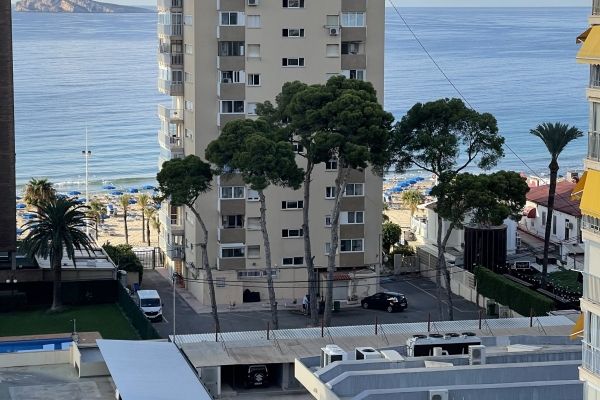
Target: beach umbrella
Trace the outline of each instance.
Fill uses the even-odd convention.
[[[56,197],[59,199],[64,199],[68,197],[66,194],[60,193],[55,195],[57,196]]]
[[[77,196],[82,194],[81,192],[74,190],[76,191],[72,191],[68,192],[68,195],[71,196]]]
[[[413,179],[408,180],[408,183],[411,184],[415,184],[419,181],[418,180],[413,178]]]
[[[32,213],[25,213],[24,215],[23,213],[23,218],[27,220],[35,219],[36,215]]]
[[[21,200],[22,198],[20,196],[16,196],[16,200]]]
[[[130,199],[129,200],[129,204],[137,204],[137,200],[132,198]]]
[[[154,186],[150,185],[146,185],[142,186],[142,189],[145,190],[156,190],[156,188]]]
[[[114,191],[110,192],[110,194],[115,196],[119,196],[123,195],[123,192],[121,191],[115,190],[117,191]]]
[[[26,204],[22,203],[18,203],[16,206],[17,209],[24,209],[26,208]]]
[[[23,229],[17,227],[16,229],[16,233],[17,235],[21,235],[23,233]]]
[[[86,198],[80,198],[75,201],[75,202],[79,204],[82,204],[86,202],[87,201]]]
[[[424,178],[419,176],[420,177],[413,178],[416,179],[418,182],[426,180]]]
[[[406,188],[411,186],[411,184],[407,182],[403,182],[400,186],[402,188]]]
[[[127,192],[130,193],[137,193],[140,191],[137,188],[131,187],[127,189]]]
[[[112,185],[108,184],[109,185],[104,185],[102,188],[106,190],[112,190],[116,189],[116,187]]]

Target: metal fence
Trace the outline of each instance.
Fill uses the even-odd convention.
[[[152,269],[159,268],[164,266],[164,254],[159,247],[155,247],[153,248],[149,247],[134,247],[133,251],[141,262],[145,270],[146,269]]]
[[[160,339],[161,337],[152,324],[145,316],[140,309],[135,303],[126,290],[121,284],[118,284],[118,304],[135,329],[143,340]]]

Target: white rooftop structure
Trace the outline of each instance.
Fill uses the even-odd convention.
[[[75,250],[75,261],[76,265],[74,265],[72,260],[67,257],[66,251],[64,251],[62,261],[62,269],[94,269],[98,270],[103,269],[116,269],[116,267],[102,248],[97,247],[89,252],[82,250]],[[49,258],[43,258],[36,255],[36,260],[40,268],[45,269],[51,269],[51,263]]]
[[[97,343],[117,389],[123,400],[163,400],[167,399],[188,400],[211,400],[212,398],[195,373],[173,343],[167,342],[108,340],[98,339]]]

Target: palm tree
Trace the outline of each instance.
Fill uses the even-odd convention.
[[[143,193],[138,196],[138,205],[139,205],[141,209],[142,219],[142,241],[145,242],[146,240],[146,218],[147,210],[149,206],[151,199],[149,195],[144,193]]]
[[[156,213],[153,213],[149,220],[151,222],[152,228],[156,231],[157,239],[157,243],[159,240],[160,233],[161,227],[161,223]]]
[[[85,250],[89,253],[94,247],[94,242],[84,233],[87,225],[86,206],[80,205],[69,199],[55,198],[38,206],[35,218],[25,223],[24,231],[27,235],[22,243],[21,248],[29,257],[39,256],[45,259],[49,257],[54,274],[52,312],[62,307],[61,288],[62,259],[65,252],[67,257],[73,261],[75,267],[75,250]]]
[[[24,196],[24,200],[28,205],[38,207],[43,204],[50,201],[56,197],[56,192],[54,188],[52,183],[46,179],[38,179],[32,178],[27,184],[25,190]]]
[[[402,202],[408,206],[411,212],[411,218],[417,210],[417,206],[423,203],[424,197],[422,193],[417,190],[412,189],[402,192],[401,197]]]
[[[145,226],[146,231],[146,235],[147,245],[151,247],[150,233],[150,229],[151,221],[154,217],[156,213],[156,209],[152,206],[149,206],[144,212],[146,219],[146,228]]]
[[[98,226],[102,215],[106,214],[106,207],[100,202],[96,200],[90,201],[88,213],[89,218],[93,220],[95,224],[96,239],[98,237]]]
[[[124,229],[126,244],[129,244],[128,237],[128,236],[127,214],[130,203],[129,203],[132,197],[128,194],[123,194],[119,199],[118,201],[123,210],[123,215]]]
[[[559,122],[555,123],[543,123],[530,131],[531,134],[541,139],[544,143],[551,156],[551,161],[549,165],[550,173],[550,183],[548,197],[548,207],[544,243],[542,278],[541,284],[542,288],[546,288],[547,276],[548,258],[552,220],[559,167],[558,158],[567,145],[572,141],[583,136],[583,133],[577,128]]]

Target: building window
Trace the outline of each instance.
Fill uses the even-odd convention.
[[[293,210],[302,209],[303,207],[303,201],[301,200],[299,201],[282,201],[282,210]]]
[[[185,128],[184,132],[184,136],[187,138],[192,138],[193,140],[193,131],[187,128]]]
[[[282,0],[282,6],[285,8],[304,8],[304,6],[305,0]]]
[[[296,238],[303,237],[303,230],[301,229],[282,229],[282,238]]]
[[[193,102],[188,100],[186,100],[184,104],[185,110],[188,111],[193,111]]]
[[[244,216],[242,215],[225,215],[223,216],[222,217],[222,226],[224,229],[228,229],[243,228],[244,226]]]
[[[261,85],[261,81],[260,79],[261,75],[259,74],[248,74],[248,77],[247,82],[248,86],[259,86]]]
[[[183,21],[184,25],[189,25],[189,26],[193,25],[193,17],[190,15],[186,15],[183,17]]]
[[[244,247],[237,247],[233,248],[222,248],[221,251],[221,258],[241,258],[245,257],[245,251]]]
[[[302,153],[304,151],[304,147],[301,144],[297,143],[292,143],[292,148],[294,152],[298,153]]]
[[[260,230],[261,228],[261,218],[259,217],[248,217],[247,222],[247,229],[250,230]]]
[[[222,187],[221,188],[221,199],[243,199],[245,196],[245,187],[241,186],[224,186]]]
[[[244,75],[244,71],[220,71],[220,82],[223,83],[243,83],[245,74]]]
[[[325,197],[328,199],[332,199],[336,197],[336,188],[333,186],[329,186],[327,187],[326,188],[326,192]]]
[[[325,227],[331,227],[332,225],[332,219],[331,215],[326,215],[325,218]]]
[[[546,210],[545,212],[544,210],[542,213],[542,225],[543,227],[546,226],[547,214]]]
[[[184,78],[185,82],[189,83],[193,82],[193,78],[192,73],[186,72],[184,74]]]
[[[357,196],[363,196],[364,194],[364,184],[362,183],[349,183],[351,184],[346,184],[344,195],[348,197]]]
[[[557,216],[555,215],[553,215],[552,222],[552,234],[555,235],[557,234],[557,226],[556,228],[557,222]]]
[[[193,46],[189,44],[185,44],[184,47],[185,54],[191,55],[192,53],[193,55]]]
[[[326,47],[326,57],[339,57],[340,53],[338,44],[327,44]]]
[[[330,171],[333,170],[337,170],[337,168],[338,164],[337,159],[332,159],[326,162],[325,163],[325,169]]]
[[[344,214],[342,218],[343,222],[341,223],[350,224],[363,224],[364,222],[364,211],[351,211],[344,213]]]
[[[256,29],[261,27],[261,16],[259,15],[248,15],[247,18],[246,24],[247,28],[252,28]]]
[[[243,100],[223,100],[222,102],[221,100],[221,105],[220,109],[222,114],[243,114],[245,109],[244,102]]]
[[[253,245],[251,246],[247,246],[247,258],[252,259],[260,258],[260,246],[258,245]]]
[[[326,18],[326,27],[339,27],[339,15],[327,15]]]
[[[243,271],[238,271],[238,278],[262,278],[267,276],[268,275],[266,270],[245,270]],[[271,275],[274,279],[278,276],[278,272],[276,269],[272,269],[271,271]],[[248,258],[250,258],[249,255]]]
[[[325,253],[325,255],[329,255],[331,251],[331,244],[330,242],[326,242],[324,247]]]
[[[223,26],[240,26],[244,25],[244,15],[243,13],[233,12],[221,12],[220,15],[220,25]]]
[[[244,42],[238,41],[220,41],[219,44],[218,56],[244,56]]]
[[[282,31],[282,36],[284,37],[293,38],[297,38],[304,37],[305,35],[305,30],[302,28],[283,28]]]
[[[258,191],[250,189],[248,189],[247,200],[250,201],[259,201],[259,196]]]
[[[360,52],[360,42],[342,42],[341,47],[341,54],[345,55],[352,54],[359,54]]]
[[[253,103],[249,102],[248,104],[247,102],[247,114],[250,115],[257,115],[256,113],[257,103]]]
[[[282,58],[282,66],[285,67],[304,67],[305,63],[304,58]]]
[[[361,12],[342,12],[341,25],[343,27],[365,27],[365,13]]]
[[[286,266],[295,265],[303,265],[304,263],[304,257],[286,257],[282,259],[282,265]]]
[[[260,44],[248,44],[247,47],[247,57],[250,58],[260,58]]]
[[[342,73],[345,77],[349,79],[353,79],[363,81],[366,79],[366,71],[364,70],[343,70]]]
[[[340,241],[340,252],[362,252],[364,251],[363,246],[364,239],[343,239],[341,240]]]

